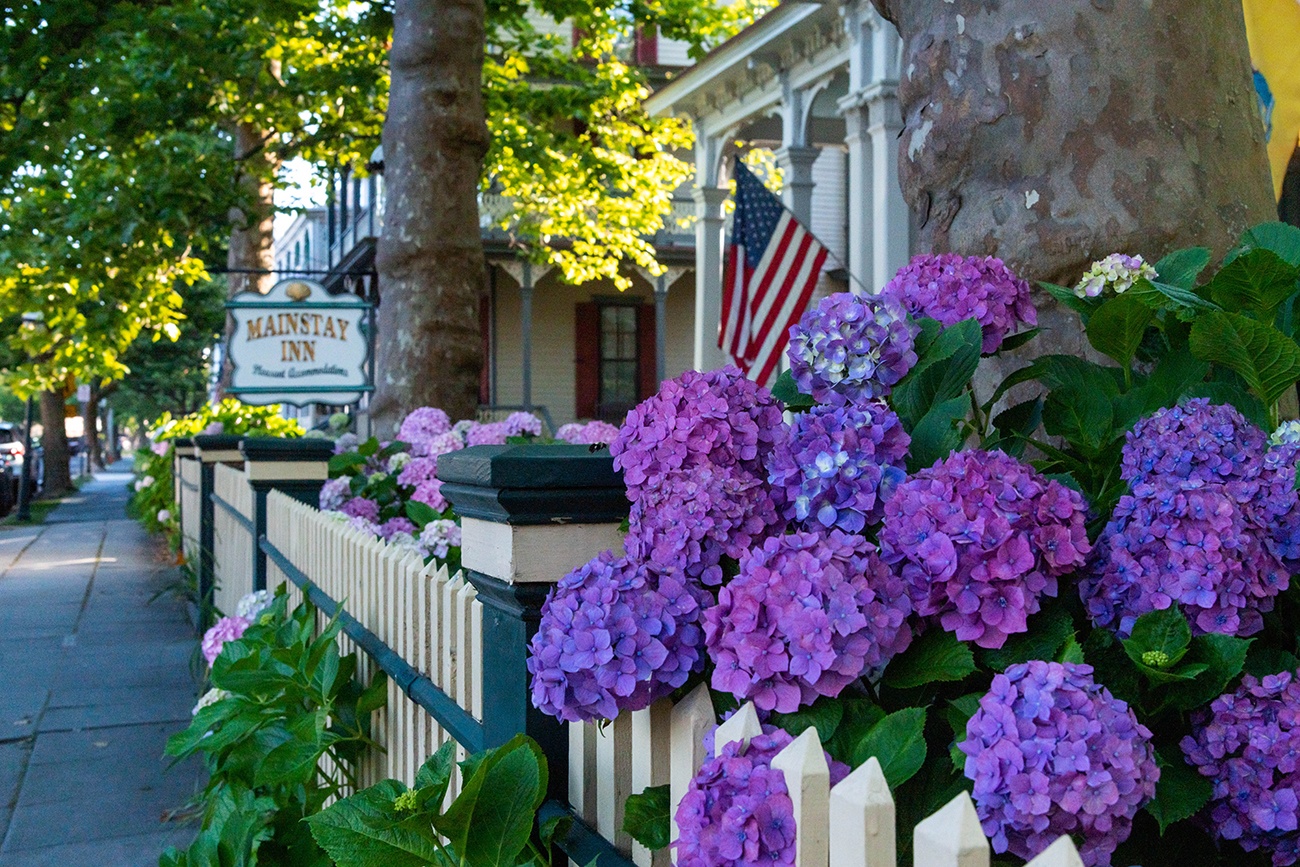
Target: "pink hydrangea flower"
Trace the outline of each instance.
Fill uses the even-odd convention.
[[[220,653],[226,642],[240,639],[250,624],[250,620],[236,616],[227,616],[221,618],[205,633],[201,642],[201,653],[210,667]]]

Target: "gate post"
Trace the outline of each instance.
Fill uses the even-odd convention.
[[[213,500],[215,469],[217,463],[243,462],[238,447],[240,437],[232,435],[197,435],[193,437],[195,454],[200,463],[199,501],[200,523],[198,578],[200,627],[205,630],[209,625],[215,596],[214,565],[214,505]]]
[[[511,445],[474,447],[440,456],[437,467],[443,494],[462,518],[462,566],[484,607],[482,679],[484,745],[496,747],[521,731],[536,739],[550,762],[550,796],[567,800],[568,735],[565,725],[533,708],[530,698],[530,678],[526,667],[528,643],[538,629],[541,607],[550,589],[567,573],[606,549],[622,550],[620,526],[629,509],[623,483],[607,451],[592,453],[587,446]]]
[[[333,441],[324,439],[259,437],[250,437],[242,440],[240,448],[244,461],[246,479],[252,490],[253,498],[253,583],[253,590],[266,590],[267,558],[259,543],[267,531],[267,495],[272,490],[278,490],[308,505],[317,505],[321,488],[328,477],[328,462],[333,453]]]

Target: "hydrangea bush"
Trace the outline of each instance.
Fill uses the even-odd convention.
[[[566,576],[547,601],[530,660],[536,705],[563,720],[610,717],[707,682],[718,713],[752,701],[768,734],[705,762],[678,812],[677,862],[695,865],[791,863],[793,839],[783,780],[769,765],[787,738],[814,726],[829,756],[852,767],[877,756],[895,793],[900,827],[912,827],[962,789],[972,792],[995,853],[1030,859],[1063,833],[1074,836],[1086,865],[1183,865],[1291,865],[1300,854],[1298,698],[1300,600],[1289,588],[1300,558],[1300,500],[1295,492],[1300,423],[1279,424],[1279,399],[1300,380],[1292,307],[1300,287],[1300,230],[1273,224],[1251,229],[1212,274],[1205,249],[1180,250],[1150,264],[1125,252],[1096,262],[1074,287],[1039,284],[1042,296],[1078,313],[1082,331],[1104,362],[1048,353],[977,375],[985,355],[1018,353],[1037,333],[1030,285],[998,260],[945,254],[916,257],[876,296],[831,295],[790,328],[789,370],[768,390],[731,369],[681,375],[632,412],[610,446],[628,489],[630,513],[623,554],[607,553]],[[690,599],[693,630],[676,630],[673,648],[655,646],[669,619],[660,613],[661,575],[673,575],[675,599]],[[626,808],[644,814],[648,792]]]
[[[441,492],[441,482],[436,476],[439,457],[475,445],[495,445],[536,440],[543,432],[543,422],[531,413],[515,412],[500,422],[452,421],[445,411],[434,407],[421,407],[406,415],[396,428],[397,440],[382,443],[375,437],[361,443],[353,434],[338,438],[330,465],[330,478],[321,489],[318,507],[346,521],[350,528],[382,539],[391,546],[410,551],[424,559],[445,562],[453,572],[459,567],[460,533],[458,518]]]

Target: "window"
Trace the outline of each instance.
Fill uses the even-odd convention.
[[[633,306],[608,304],[600,306],[599,371],[599,389],[597,416],[602,419],[621,418],[638,402],[638,369],[637,310]]]
[[[309,268],[311,267],[311,245],[310,241],[311,237],[309,232],[303,237],[303,255],[304,265]]]
[[[596,301],[578,304],[575,311],[575,413],[580,418],[597,418],[615,423],[621,422],[627,411],[657,390],[655,358],[654,309],[651,305],[632,303],[619,299],[604,302]]]
[[[293,252],[293,264],[296,268],[300,262],[300,243],[295,241]]]

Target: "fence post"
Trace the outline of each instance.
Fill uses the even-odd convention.
[[[239,437],[231,435],[196,435],[193,439],[195,447],[195,455],[200,462],[199,508],[200,512],[200,528],[198,573],[201,627],[206,630],[214,601],[214,505],[213,500],[215,467],[216,463],[243,461],[238,449]]]
[[[462,519],[462,565],[483,606],[482,704],[485,746],[497,746],[521,731],[536,739],[549,759],[551,797],[566,801],[568,778],[568,734],[563,724],[533,708],[530,698],[530,679],[526,669],[527,644],[538,628],[541,606],[553,584],[574,568],[607,549],[622,550],[619,526],[629,510],[624,487],[607,451],[592,452],[586,445],[477,446],[439,457],[438,473],[444,493]]]
[[[248,437],[241,440],[240,447],[244,462],[246,480],[252,490],[254,535],[253,544],[253,590],[265,590],[267,582],[267,556],[259,544],[267,531],[267,495],[272,490],[278,490],[308,505],[317,505],[321,488],[328,477],[328,462],[333,452],[333,442],[323,439],[259,437]]]

